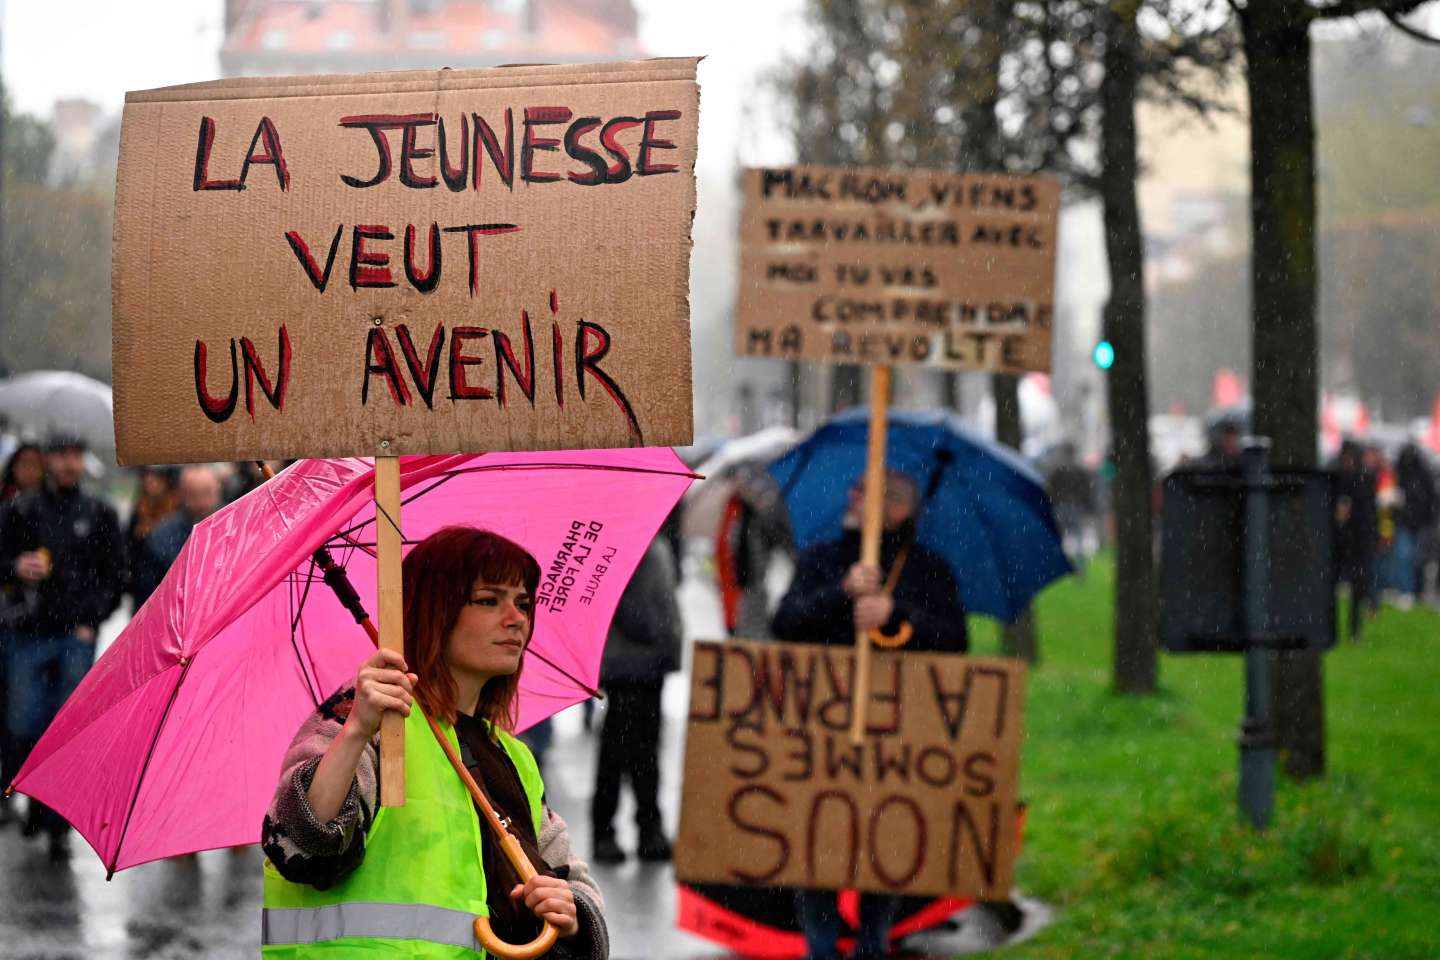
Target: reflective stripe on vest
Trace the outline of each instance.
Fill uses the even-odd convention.
[[[299,945],[343,938],[365,938],[427,941],[481,951],[482,947],[474,937],[475,914],[421,904],[404,904],[365,902],[348,902],[315,908],[267,908],[262,911],[262,945]]]

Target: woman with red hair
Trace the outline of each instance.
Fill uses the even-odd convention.
[[[544,804],[544,787],[533,755],[512,733],[523,655],[533,632],[533,599],[540,577],[539,564],[522,547],[490,531],[449,526],[418,544],[403,561],[404,656],[380,649],[360,667],[355,682],[334,693],[303,725],[283,760],[283,773],[263,827],[262,846],[267,857],[262,945],[265,956],[296,958],[367,955],[464,958],[482,950],[471,929],[476,915],[488,916],[495,933],[510,943],[528,943],[547,920],[561,935],[552,957],[608,958],[608,937],[600,894],[586,865],[573,855],[565,822]],[[425,717],[435,718],[526,851],[539,874],[524,884],[480,820],[473,802],[428,727]],[[400,807],[380,807],[378,729],[386,710],[406,716],[406,803]]]

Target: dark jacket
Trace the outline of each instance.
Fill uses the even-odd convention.
[[[1341,467],[1336,472],[1336,493],[1338,500],[1348,505],[1348,517],[1338,530],[1337,544],[1341,566],[1347,570],[1362,568],[1373,562],[1379,538],[1379,520],[1375,476],[1365,469]]]
[[[131,558],[132,579],[131,588],[137,611],[155,590],[177,558],[195,525],[192,515],[182,508],[173,512],[153,529],[148,537],[141,542],[138,556]]]
[[[48,484],[22,495],[0,512],[0,588],[12,597],[25,592],[26,586],[17,575],[14,567],[20,554],[43,548],[50,551],[52,574],[35,587],[35,603],[9,626],[22,633],[58,636],[83,626],[95,629],[118,607],[125,567],[124,545],[116,513],[108,504],[78,489],[60,490]]]
[[[675,565],[667,541],[657,536],[645,553],[618,604],[608,634],[602,661],[601,683],[646,680],[659,680],[679,667],[682,624],[676,597]]]
[[[144,545],[155,529],[178,508],[178,499],[172,491],[157,497],[148,497],[143,494],[136,499],[124,528],[126,555],[128,565],[124,591],[134,593],[139,566],[142,561]],[[143,604],[144,597],[136,597],[135,610]]]
[[[807,549],[797,558],[795,576],[773,619],[772,631],[779,640],[851,646],[855,641],[852,601],[841,585],[849,568],[859,560],[859,532],[849,531],[839,539]],[[913,635],[903,650],[963,652],[969,648],[964,611],[955,581],[944,559],[916,542],[910,550],[894,592],[895,610],[883,631],[893,634],[904,620],[912,625]],[[882,539],[881,561],[882,579],[886,579],[908,534],[886,533]]]
[[[1422,531],[1433,526],[1437,519],[1437,495],[1434,480],[1418,451],[1407,450],[1403,452],[1396,465],[1397,483],[1403,495],[1403,501],[1396,520],[1400,525],[1415,531]]]

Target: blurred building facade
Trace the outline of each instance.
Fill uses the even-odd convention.
[[[1363,404],[1375,418],[1399,425],[1427,416],[1434,407],[1440,339],[1434,336],[1434,318],[1440,307],[1440,286],[1431,267],[1440,248],[1440,188],[1429,173],[1440,150],[1440,59],[1391,30],[1368,31],[1340,24],[1316,31],[1313,52],[1317,169],[1320,371],[1322,390],[1341,404]],[[1248,381],[1250,362],[1248,97],[1239,76],[1218,97],[1225,108],[1200,121],[1180,111],[1142,107],[1137,113],[1144,169],[1139,186],[1146,245],[1153,409],[1198,414],[1220,401],[1213,387],[1218,371],[1231,370]]]
[[[595,62],[641,56],[637,38],[638,16],[631,0],[225,0],[223,45],[219,56],[223,76],[293,75],[415,69],[487,67],[510,63]]]
[[[64,186],[78,183],[108,186],[112,184],[119,139],[119,116],[105,111],[98,103],[82,98],[69,98],[55,101],[49,128],[55,140],[49,163],[49,180],[52,184]]]

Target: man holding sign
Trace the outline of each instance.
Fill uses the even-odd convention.
[[[851,490],[846,534],[804,553],[772,627],[783,643],[696,644],[677,873],[686,882],[798,888],[800,919],[812,957],[834,957],[838,938],[837,889],[862,891],[857,956],[883,955],[897,895],[998,898],[1010,891],[1018,833],[1015,809],[1025,668],[1014,661],[966,657],[965,606],[1009,620],[1044,583],[1068,569],[1061,558],[1016,556],[1049,543],[1049,507],[1027,477],[1000,482],[1017,468],[1008,454],[992,459],[948,417],[925,416],[890,435],[891,366],[907,364],[1015,372],[1049,369],[1059,183],[1053,179],[955,171],[801,166],[746,170],[735,344],[738,356],[871,364],[869,411],[842,414],[815,435],[835,450],[798,449],[770,469],[784,488],[797,542],[815,543],[841,511],[834,501],[847,458],[864,449],[864,484]],[[723,938],[725,918],[700,906],[687,928]],[[925,548],[915,541],[915,518],[922,503],[936,516]],[[719,823],[728,835],[723,850],[705,846]],[[997,537],[988,519],[1000,504],[1000,528],[1017,532]],[[889,473],[899,463],[925,478]]]
[[[775,616],[772,631],[780,640],[850,646],[857,630],[880,632],[880,644],[926,651],[964,652],[968,647],[964,609],[958,597],[956,585],[944,561],[914,541],[919,492],[912,478],[892,469],[886,477],[880,566],[855,562],[864,494],[863,478],[852,487],[842,537],[804,552],[797,561],[795,576]],[[833,890],[803,889],[796,891],[797,916],[805,936],[810,957],[819,959],[835,957],[840,925],[836,894]],[[884,957],[899,898],[881,894],[864,894],[860,897],[859,926],[855,958]]]
[[[772,628],[776,638],[801,642],[852,646],[856,630],[878,630],[886,638],[880,645],[898,645],[899,638],[907,635],[906,650],[964,653],[968,646],[964,611],[955,582],[945,561],[915,541],[915,519],[920,498],[916,483],[906,474],[892,470],[887,473],[880,566],[856,562],[864,487],[863,477],[852,487],[842,537],[807,550],[797,559],[795,576],[774,617]]]

